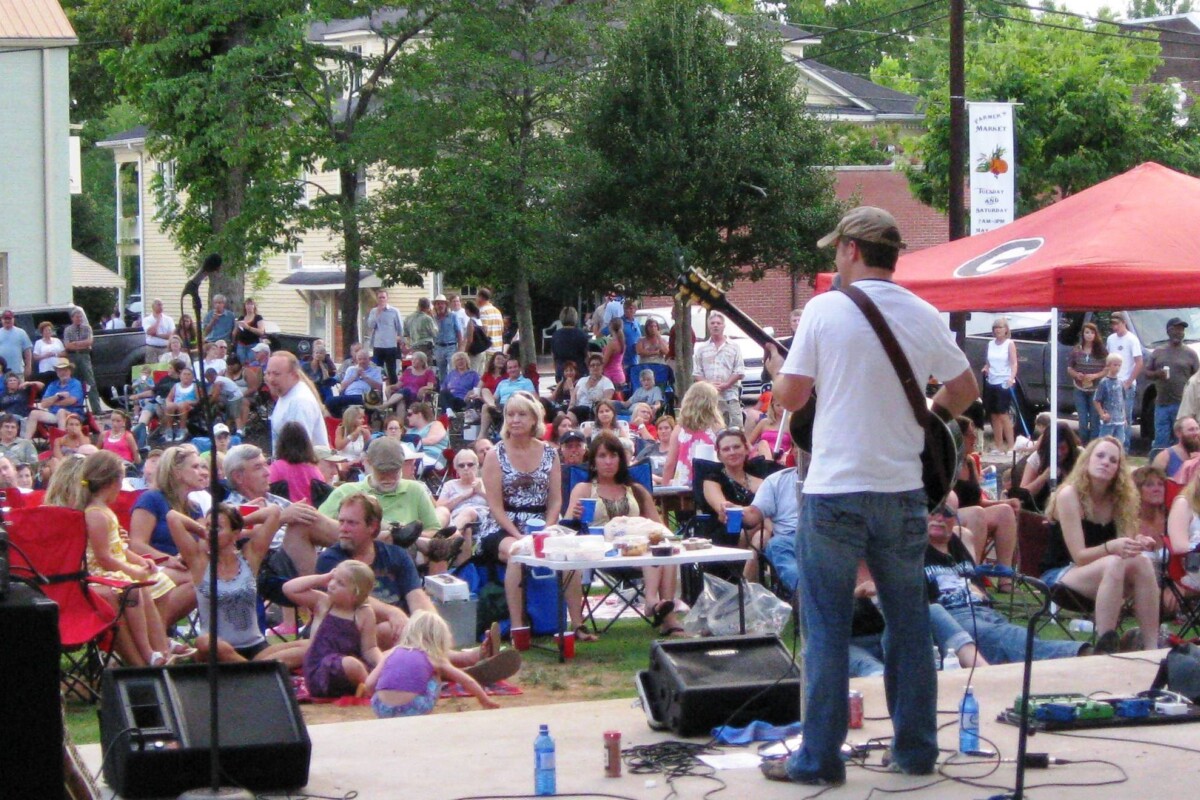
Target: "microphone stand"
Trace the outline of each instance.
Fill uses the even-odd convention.
[[[219,737],[218,605],[218,570],[219,552],[217,515],[210,512],[208,529],[209,543],[209,649],[207,662],[210,697],[210,783],[209,787],[186,790],[177,800],[254,800],[254,795],[243,788],[221,787]],[[195,338],[200,360],[199,381],[199,405],[202,411],[206,431],[210,440],[210,473],[209,488],[213,510],[221,500],[223,492],[219,480],[214,430],[214,410],[207,386],[202,320],[203,308],[198,287],[191,295],[193,301]],[[181,312],[184,301],[181,296]]]

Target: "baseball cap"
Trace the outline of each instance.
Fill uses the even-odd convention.
[[[892,214],[883,209],[870,206],[859,206],[848,212],[839,222],[835,229],[817,242],[818,247],[828,247],[834,245],[842,238],[850,238],[866,242],[886,245],[903,250],[907,246],[902,240],[897,223]]]
[[[347,457],[335,451],[330,447],[322,445],[314,446],[314,451],[318,459],[324,461],[329,461],[340,462],[349,460]]]
[[[256,344],[251,348],[253,352],[270,352],[270,345],[264,342],[259,342],[261,343]]]
[[[373,469],[385,472],[401,470],[406,461],[419,458],[420,454],[408,444],[393,438],[384,436],[376,439],[368,446],[366,453],[366,463]]]
[[[214,437],[222,435],[229,435],[230,431],[229,427],[224,423],[218,423],[214,426],[213,431]]]
[[[73,365],[68,359],[64,358],[60,358],[55,362],[54,367],[56,369],[72,369]]]
[[[565,445],[574,442],[586,443],[586,438],[580,431],[572,430],[562,436],[560,440],[560,444]]]
[[[1166,322],[1166,327],[1169,328],[1177,326],[1188,327],[1188,323],[1182,319],[1178,317],[1173,317]]]
[[[433,302],[448,302],[447,297],[443,294],[438,294],[433,298]]]

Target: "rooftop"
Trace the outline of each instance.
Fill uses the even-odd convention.
[[[75,45],[78,41],[77,36],[62,8],[56,0],[0,0],[0,47],[37,45],[47,47],[57,47]]]

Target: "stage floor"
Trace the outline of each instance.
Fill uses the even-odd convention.
[[[650,800],[663,800],[670,790],[662,776],[624,774],[616,779],[603,777],[602,731],[621,730],[625,747],[673,738],[650,730],[636,700],[626,699],[446,714],[411,719],[379,720],[310,726],[313,749],[308,794],[337,798],[354,789],[361,800],[373,800],[406,796],[425,800],[529,794],[532,790],[532,745],[539,723],[548,723],[557,744],[557,777],[559,794],[594,792]],[[1087,733],[1104,741],[1043,733],[1031,737],[1028,750],[1082,763],[1027,771],[1026,789],[1034,797],[1095,799],[1128,797],[1132,791],[1152,790],[1156,796],[1186,796],[1195,790],[1196,754],[1137,741],[1161,743],[1200,750],[1200,725],[1184,724],[1102,729]],[[1036,663],[1032,693],[1061,692],[1131,694],[1150,688],[1162,651],[1118,657],[1096,657]],[[979,800],[1013,788],[1016,767],[1006,762],[986,778],[994,763],[973,759],[969,766],[947,765],[945,772],[997,787],[979,788],[934,777],[914,778],[850,766],[846,786],[823,793],[823,798],[864,798],[871,789],[917,789],[921,797]],[[1007,665],[978,670],[973,681],[981,707],[981,734],[995,743],[1004,759],[1015,759],[1018,729],[994,720],[1020,691],[1021,666]],[[813,794],[814,788],[767,782],[756,769],[731,769],[716,773],[729,787],[718,797],[793,800]],[[939,674],[939,706],[940,744],[946,749],[957,748],[956,709],[968,676],[966,670]],[[892,731],[886,715],[881,678],[855,680],[853,685],[864,693],[866,725],[850,733],[854,744]],[[698,798],[718,786],[710,780],[687,778],[675,782],[680,798]],[[100,766],[100,745],[80,748],[93,772]],[[1114,761],[1129,777],[1123,784],[1121,770],[1095,761]],[[874,753],[871,762],[878,769],[880,753]]]

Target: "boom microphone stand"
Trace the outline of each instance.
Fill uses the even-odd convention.
[[[187,790],[177,800],[254,800],[254,795],[247,790],[221,786],[221,775],[219,745],[219,683],[217,638],[218,634],[218,568],[219,554],[217,514],[211,513],[209,520],[209,631],[208,676],[210,697],[210,783],[209,787]],[[201,325],[203,309],[199,290],[204,278],[219,271],[222,261],[220,256],[214,254],[206,258],[201,269],[187,282],[181,297],[181,312],[183,307],[183,299],[190,295],[193,301],[196,345],[200,355],[199,384],[199,403],[210,442],[210,478],[209,489],[214,509],[224,497],[219,481],[214,429],[214,409],[210,398],[205,371],[203,331]]]

